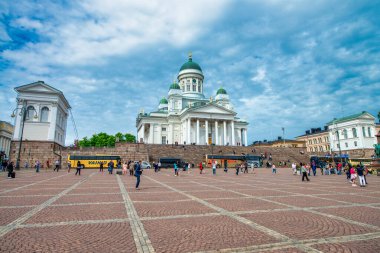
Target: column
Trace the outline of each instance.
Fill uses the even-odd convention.
[[[207,146],[208,144],[208,120],[205,120],[205,142]]]
[[[197,135],[196,139],[196,143],[197,145],[201,144],[198,142],[200,142],[200,138],[199,134],[200,136],[200,131],[199,124],[199,122],[200,124],[199,119],[197,119],[196,126],[196,137]]]
[[[141,135],[140,140],[141,138],[143,143],[145,140],[144,141],[145,135],[145,124],[142,124],[141,129]],[[141,141],[139,140],[138,140],[139,142]]]
[[[218,134],[218,123],[216,119],[215,124],[215,145],[219,145]]]
[[[231,132],[232,130],[231,139],[231,145],[234,146],[236,145],[235,138],[234,126],[234,122],[232,119],[231,124]]]
[[[187,123],[187,144],[189,144],[190,146],[191,142],[191,118],[188,118]]]
[[[238,135],[240,146],[242,142],[242,130],[240,127],[238,131]]]
[[[223,121],[223,144],[226,145],[227,143],[227,132],[226,121]]]
[[[244,129],[244,145],[247,146],[248,146],[247,133],[247,129]]]
[[[151,122],[149,130],[149,144],[154,144],[154,126]]]

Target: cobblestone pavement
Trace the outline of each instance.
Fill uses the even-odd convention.
[[[142,175],[140,191],[134,188],[135,178],[128,175],[111,175],[93,170],[83,170],[81,176],[75,176],[72,171],[48,172],[18,171],[16,179],[6,179],[6,173],[0,173],[0,252],[267,252],[367,252],[371,253],[380,252],[380,176],[367,176],[369,184],[366,188],[352,187],[343,176],[332,175],[311,177],[311,182],[301,182],[300,176],[293,176],[290,169],[280,168],[277,175],[271,174],[271,170],[257,169],[255,173],[234,175],[235,169],[225,173],[219,169],[216,175],[212,175],[210,169],[200,176],[198,169],[187,172],[181,172],[179,177],[175,177],[172,170],[163,170],[158,173],[146,169]]]

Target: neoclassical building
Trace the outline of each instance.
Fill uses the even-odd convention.
[[[66,130],[69,113],[70,105],[61,91],[41,81],[39,81],[14,88],[17,93],[17,109],[14,114],[16,118],[14,131],[13,140],[18,141],[21,139],[21,134],[23,134],[22,140],[37,141],[49,141],[57,143],[64,147],[65,144]],[[25,122],[23,123],[21,108],[26,108],[26,113]]]
[[[187,144],[208,145],[212,144],[217,145],[248,145],[247,136],[247,130],[248,122],[238,118],[233,106],[226,90],[220,87],[214,97],[206,98],[204,94],[204,76],[201,67],[197,63],[193,61],[190,53],[188,61],[181,66],[178,75],[177,80],[172,83],[169,88],[168,94],[160,100],[157,110],[149,113],[140,112],[136,120],[137,134],[138,141],[153,144]]]

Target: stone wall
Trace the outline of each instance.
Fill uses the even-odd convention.
[[[32,166],[37,159],[46,166],[46,160],[53,164],[61,155],[64,166],[69,154],[93,155],[119,155],[124,161],[129,160],[142,160],[151,162],[156,161],[161,157],[175,157],[180,158],[187,162],[197,164],[205,160],[205,154],[222,154],[220,155],[234,154],[238,155],[245,154],[258,155],[267,153],[268,158],[271,153],[274,162],[285,161],[308,162],[309,156],[305,152],[305,148],[275,147],[245,146],[222,146],[200,145],[170,145],[154,144],[116,143],[116,147],[82,147],[78,148],[68,147],[63,147],[56,143],[44,141],[23,141],[22,145],[21,160],[22,167],[27,159]],[[12,141],[11,158],[14,162],[17,157],[19,141]]]

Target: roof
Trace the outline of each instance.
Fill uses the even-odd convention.
[[[181,89],[178,83],[177,82],[173,82],[170,86],[169,90],[170,89]]]
[[[373,118],[375,117],[369,113],[365,111],[363,111],[363,112],[355,114],[340,118],[336,119],[333,120],[327,123],[327,125],[338,124],[336,123],[341,123],[353,120],[361,117],[365,115],[368,115],[372,117]]]
[[[164,97],[160,100],[159,104],[168,104],[168,102],[166,98]]]
[[[180,71],[187,69],[194,69],[198,70],[202,72],[202,70],[198,63],[192,61],[192,57],[190,54],[189,57],[188,62],[185,63],[181,66]]]
[[[226,90],[224,88],[220,87],[217,92],[217,95],[222,94],[227,94]]]

